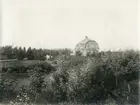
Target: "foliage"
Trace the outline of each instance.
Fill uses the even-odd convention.
[[[17,61],[2,62],[0,62],[0,65],[2,65],[0,73],[13,74],[14,74],[14,73],[19,75],[20,74],[28,73],[27,72],[28,69],[33,69],[35,65],[40,65],[40,67],[44,69],[46,72],[46,73],[51,71],[55,70],[54,67],[52,67],[49,63],[45,61],[31,60],[25,60],[21,61],[15,60]],[[5,64],[6,62],[6,66]]]
[[[77,64],[77,62],[74,63],[72,60],[65,60],[64,57],[60,58],[59,62],[59,66],[57,69],[57,71],[53,72],[53,78],[54,80],[52,84],[54,95],[53,97],[59,101],[70,101],[75,102],[73,101],[82,102],[99,102],[103,101],[103,102],[110,97],[118,104],[123,104],[129,102],[130,98],[129,99],[130,94],[128,90],[128,84],[130,83],[128,82],[139,78],[135,75],[139,73],[140,68],[139,63],[139,56],[140,58],[139,52],[138,52],[131,50],[130,51],[118,52],[102,52],[98,54],[93,57],[89,57],[88,61],[83,61],[85,62]],[[128,79],[124,77],[129,76],[128,74],[132,75]],[[135,72],[138,72],[134,75],[131,74]],[[125,84],[127,86],[124,88]],[[137,102],[139,101],[134,101]]]
[[[26,51],[23,51],[26,49],[23,50],[20,46],[18,50],[18,55],[17,56],[19,60],[23,60],[25,57]]]
[[[33,58],[33,51],[30,46],[27,50],[26,56],[28,60],[32,60]]]
[[[58,65],[55,69],[50,66],[47,64],[34,65],[29,68],[28,69],[28,74],[31,82],[29,86],[26,88],[24,93],[23,89],[20,93],[24,95],[18,95],[26,102],[28,102],[25,97],[27,92],[27,97],[29,97],[31,101],[35,101],[40,98],[45,98],[47,102],[68,102],[68,103],[72,102],[77,103],[88,103],[107,104],[111,104],[115,105],[118,104],[137,104],[138,102],[138,89],[136,93],[134,91],[138,85],[138,75],[140,72],[140,64],[139,66],[140,60],[140,55],[139,51],[127,50],[129,51],[119,51],[113,52],[109,51],[105,52],[100,52],[94,55],[91,55],[85,59],[81,59],[77,60],[73,59],[72,56],[65,55],[57,56],[56,60]],[[135,85],[137,86],[134,86],[134,81],[136,81]],[[81,57],[83,56],[78,56]]]
[[[50,65],[46,63],[44,64],[33,65],[27,68],[29,69],[25,71],[29,72],[28,73],[29,78],[30,82],[28,86],[22,86],[20,91],[18,92],[16,97],[15,99],[11,101],[11,105],[27,105],[25,104],[30,105],[30,104],[32,105],[41,97],[44,87],[46,87],[44,81],[44,79],[45,75],[51,72],[53,72],[51,71],[55,69]]]
[[[0,81],[0,101],[1,101],[6,98],[7,98],[12,95],[14,88],[15,90],[16,83],[16,79],[14,78],[4,78],[1,74]]]
[[[3,47],[0,47],[0,55],[2,59],[5,58],[13,59],[12,58],[13,53],[12,50],[12,46],[7,46]]]
[[[29,96],[29,92],[27,88],[28,87],[23,86],[22,88],[21,86],[21,89],[19,93],[17,95],[15,101],[10,101],[10,105],[30,105],[31,101],[30,103],[31,98]]]
[[[15,59],[24,60],[22,59],[27,58],[29,60],[44,60],[47,58],[44,56],[48,55],[52,55],[50,56],[57,57],[59,55],[70,55],[72,51],[71,50],[66,48],[64,49],[42,49],[30,48],[32,47],[27,48],[27,51],[25,47],[21,48],[23,47],[18,47],[6,46],[2,46],[4,47],[0,47],[0,59]]]
[[[83,54],[79,51],[76,51],[76,56],[81,56]]]
[[[45,85],[44,80],[44,76],[52,70],[53,69],[48,67],[48,69],[51,69],[47,71],[47,70],[43,68],[46,66],[42,65],[43,66],[39,65],[35,65],[33,68],[28,70],[28,76],[29,74],[30,82],[31,82],[29,87],[30,91],[34,97],[34,101],[35,101],[39,98],[42,93],[42,91]]]

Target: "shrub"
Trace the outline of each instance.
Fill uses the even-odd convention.
[[[76,56],[81,56],[83,54],[79,51],[76,51]]]
[[[2,75],[0,78],[0,101],[4,100],[2,99],[6,99],[11,96],[12,96],[13,92],[14,88],[15,90],[16,84],[16,79],[14,78],[4,78]]]
[[[30,79],[30,86],[29,87],[30,91],[34,97],[34,101],[36,101],[41,95],[44,88],[45,86],[46,88],[44,80],[45,74],[46,76],[49,70],[50,71],[51,71],[49,67],[48,70],[48,71],[45,69],[44,70],[44,66],[46,69],[46,65],[35,65],[33,68],[28,70],[28,74]]]

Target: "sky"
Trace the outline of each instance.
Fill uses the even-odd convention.
[[[133,48],[134,49],[139,49],[140,47],[139,25],[139,16],[140,16],[138,12],[139,8],[138,9],[139,0],[2,0],[2,17],[1,21],[2,25],[1,24],[0,44],[1,46],[8,45],[28,47],[43,48],[49,49],[60,48],[69,48],[74,49],[76,44],[82,40],[87,36],[91,39],[95,40],[99,44],[100,50],[120,50]]]

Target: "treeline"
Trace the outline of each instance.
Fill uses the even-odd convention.
[[[70,55],[71,51],[71,50],[66,48],[64,49],[39,49],[28,47],[30,48],[20,47],[4,46],[2,47],[0,47],[0,60],[9,59],[17,59],[22,60],[26,58],[26,59],[31,60],[44,60],[46,59],[46,55],[49,55],[55,57],[59,55]]]

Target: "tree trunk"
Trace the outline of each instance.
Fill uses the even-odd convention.
[[[129,83],[128,85],[128,90],[129,94],[131,92],[131,88]]]

